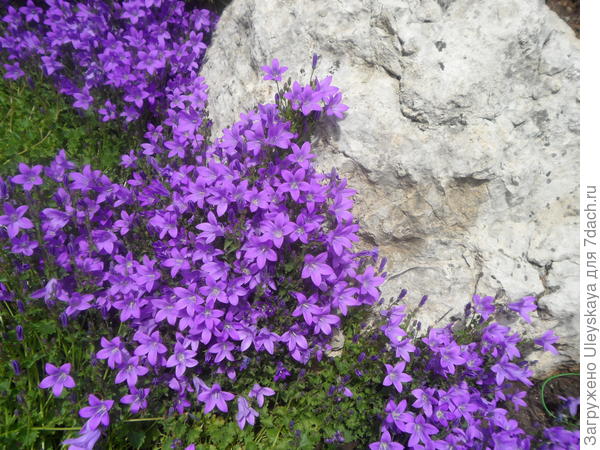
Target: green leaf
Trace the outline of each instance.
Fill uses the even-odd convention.
[[[128,433],[128,438],[133,448],[138,449],[142,448],[143,445],[146,437],[145,433],[138,431],[130,430]]]
[[[38,333],[43,336],[47,336],[56,334],[57,326],[56,321],[48,319],[46,320],[42,320],[29,324],[28,327],[32,329]]]

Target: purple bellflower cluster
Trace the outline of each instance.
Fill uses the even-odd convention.
[[[251,404],[253,398],[259,408],[274,390],[256,385],[249,393],[226,392],[213,378],[224,374],[232,385],[251,357],[264,353],[276,359],[285,354],[302,364],[321,359],[334,332],[349,308],[376,303],[385,274],[374,268],[378,252],[354,252],[353,247],[359,228],[351,212],[355,192],[334,172],[325,176],[314,170],[311,144],[301,139],[283,113],[296,115],[297,122],[341,118],[346,108],[330,76],[303,86],[295,82],[293,90],[244,115],[211,145],[204,140],[206,87],[200,76],[190,84],[166,90],[167,118],[160,126],[149,125],[142,149],[124,156],[122,164],[132,174],[125,185],[115,184],[105,175],[89,166],[78,169],[60,152],[50,165],[29,167],[21,163],[18,174],[0,182],[0,242],[16,268],[36,271],[44,285],[23,292],[24,296],[45,301],[49,308],[58,308],[64,323],[90,313],[119,324],[113,335],[101,337],[96,355],[113,373],[115,385],[127,385],[129,393],[121,398],[103,400],[90,393],[88,406],[79,411],[87,420],[78,437],[65,443],[92,448],[102,427],[107,427],[114,402],[128,406],[132,414],[144,411],[157,383],[169,386],[174,409],[180,413],[196,405],[210,411],[228,412],[236,395],[238,426],[253,425],[258,414]],[[41,387],[53,387],[57,393],[73,381],[52,371]],[[289,373],[279,361],[274,379],[284,379]]]
[[[0,38],[0,48],[6,57],[4,78],[19,79],[32,67],[41,69],[45,75],[53,79],[60,92],[71,97],[75,108],[97,111],[104,122],[120,118],[128,123],[141,117],[162,119],[169,101],[168,94],[196,96],[201,103],[202,92],[190,91],[190,87],[205,88],[194,83],[209,39],[218,18],[207,10],[185,11],[183,1],[143,0],[113,1],[91,0],[79,2],[69,2],[62,0],[46,0],[43,8],[28,0],[24,7],[8,6],[7,13],[2,19],[6,31]]]
[[[534,384],[531,380],[532,372],[520,352],[521,335],[491,319],[497,308],[492,297],[481,297],[476,295],[467,311],[471,311],[467,326],[476,325],[472,329],[482,330],[466,341],[452,324],[442,328],[430,328],[424,337],[408,333],[402,328],[407,315],[404,304],[382,312],[387,322],[380,328],[387,340],[389,352],[395,354],[396,364],[385,364],[386,374],[382,381],[383,386],[389,386],[391,394],[384,411],[380,440],[371,444],[370,449],[528,449],[532,448],[551,449],[579,449],[579,432],[557,427],[544,430],[544,443],[527,434],[511,416],[512,412],[528,406],[524,399],[527,389]],[[517,312],[527,323],[531,321],[529,314],[537,309],[534,297],[527,297],[508,305],[507,309]],[[550,331],[533,342],[547,351],[557,352],[552,345],[559,339]],[[577,408],[577,399],[566,399],[570,412],[575,415]]]

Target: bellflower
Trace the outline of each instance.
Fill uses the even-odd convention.
[[[263,80],[282,81],[282,74],[286,72],[288,68],[284,66],[279,66],[279,60],[275,58],[272,61],[270,66],[261,66],[261,71],[262,69],[265,73]]]
[[[211,411],[216,407],[221,411],[226,413],[228,410],[227,402],[233,399],[234,395],[228,392],[222,391],[220,384],[214,384],[211,388],[202,391],[198,396],[198,400],[205,404],[204,413],[207,414]]]
[[[534,339],[534,343],[542,347],[547,351],[557,355],[559,354],[558,350],[552,345],[559,341],[559,337],[555,335],[552,330],[547,330],[541,337]]]
[[[114,402],[110,400],[103,401],[91,393],[88,398],[89,402],[89,406],[80,409],[79,414],[82,417],[88,419],[87,423],[90,430],[96,430],[100,424],[105,426],[109,425],[110,420],[108,412],[112,407]]]
[[[535,297],[529,296],[523,298],[517,302],[512,303],[508,305],[509,309],[518,312],[523,319],[528,323],[531,323],[531,319],[529,313],[536,310],[537,306],[535,303],[536,300]]]
[[[385,429],[384,429],[380,438],[380,441],[371,443],[369,446],[369,450],[401,450],[405,447],[401,444],[393,441],[389,432]]]
[[[182,377],[187,368],[195,367],[199,362],[193,358],[197,353],[192,350],[186,349],[180,342],[175,344],[174,354],[169,357],[166,363],[166,367],[176,367],[176,377]]]
[[[403,360],[402,362],[397,363],[393,366],[389,364],[385,364],[387,375],[383,381],[383,386],[389,386],[393,384],[397,392],[401,393],[403,389],[402,383],[404,383],[414,380],[411,376],[403,372],[406,364]]]
[[[312,281],[317,287],[321,285],[322,277],[325,276],[333,275],[333,269],[325,262],[328,255],[324,252],[316,256],[309,254],[306,255],[304,260],[305,264],[301,273],[302,278],[311,278]]]
[[[78,437],[68,439],[62,442],[63,445],[68,445],[69,450],[89,450],[93,449],[96,443],[101,436],[101,431],[98,429],[91,429],[85,425],[80,432]]]
[[[253,387],[247,396],[251,398],[255,398],[259,407],[262,407],[264,403],[264,396],[271,396],[275,395],[275,391],[268,387],[262,387],[255,383]]]
[[[147,407],[147,398],[150,392],[149,388],[140,389],[132,388],[131,393],[122,397],[120,401],[121,403],[130,405],[130,411],[135,414]]]
[[[409,440],[408,445],[413,447],[422,442],[424,444],[427,446],[431,444],[431,440],[430,436],[439,432],[438,428],[426,422],[425,418],[420,414],[415,417],[413,421],[407,423],[406,427],[408,432],[411,436]]]
[[[30,167],[23,163],[19,163],[18,167],[20,174],[12,177],[11,179],[12,183],[22,185],[25,191],[31,191],[35,185],[36,186],[43,184],[43,180],[40,176],[42,172],[43,168],[41,165],[36,165],[30,168]]]
[[[255,423],[255,418],[258,417],[258,412],[249,406],[248,402],[245,398],[240,396],[238,399],[238,411],[236,416],[236,420],[240,429],[244,429],[246,422],[253,426]]]
[[[66,363],[59,367],[57,367],[50,363],[46,363],[45,370],[48,376],[43,379],[39,385],[39,387],[44,389],[51,388],[55,397],[59,397],[61,394],[64,388],[74,388],[75,384],[74,380],[70,375],[71,363]]]
[[[12,239],[18,234],[21,229],[32,229],[34,226],[30,219],[24,216],[28,209],[28,207],[23,205],[15,208],[9,203],[4,203],[4,209],[5,215],[0,216],[0,225],[4,225],[7,229],[8,237]]]
[[[566,405],[566,406],[571,416],[575,417],[577,416],[577,412],[580,404],[580,399],[575,397],[569,396],[565,398],[564,396],[559,396],[557,397],[567,404]]]
[[[478,295],[474,295],[473,300],[474,308],[477,313],[481,315],[484,321],[488,319],[496,310],[494,304],[494,298],[490,296],[486,296],[482,298]]]

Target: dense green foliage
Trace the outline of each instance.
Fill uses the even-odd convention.
[[[119,163],[120,155],[135,147],[141,141],[141,130],[138,124],[125,129],[120,121],[104,123],[99,120],[97,115],[90,112],[83,113],[74,109],[66,100],[65,96],[57,92],[53,85],[39,75],[32,80],[20,79],[16,81],[0,78],[0,115],[2,122],[0,129],[0,175],[13,174],[18,163],[24,162],[30,165],[47,163],[53,159],[58,149],[65,148],[69,159],[80,164],[90,164],[113,177],[120,173]]]

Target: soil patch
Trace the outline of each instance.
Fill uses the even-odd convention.
[[[528,406],[510,415],[517,420],[521,428],[528,434],[535,435],[539,430],[558,425],[557,421],[548,415],[542,405],[540,388],[544,380],[535,383],[528,391],[525,400]],[[545,402],[548,408],[553,414],[558,415],[559,410],[563,407],[564,403],[559,397],[560,396],[565,398],[570,397],[580,398],[580,380],[578,376],[567,376],[556,378],[547,383],[544,392]],[[571,372],[578,373],[578,369],[566,371],[564,373]],[[527,388],[524,385],[522,389]]]
[[[580,0],[547,0],[546,3],[548,7],[558,14],[561,18],[567,22],[575,32],[576,36],[580,38]]]

